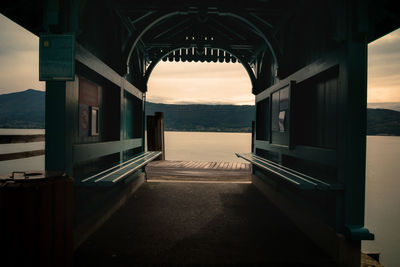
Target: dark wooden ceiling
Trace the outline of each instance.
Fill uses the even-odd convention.
[[[113,6],[132,36],[140,36],[133,45],[139,47],[144,51],[148,61],[155,60],[169,51],[176,51],[169,55],[170,60],[197,61],[236,61],[236,59],[253,62],[258,50],[263,50],[268,46],[277,50],[277,42],[274,38],[280,27],[287,22],[296,6],[293,2],[290,6],[288,1],[262,1],[254,0],[235,2],[227,1],[136,1],[117,0],[113,2]],[[217,47],[221,52],[212,49]]]
[[[215,0],[196,1],[192,0],[82,0],[2,0],[0,12],[37,35],[41,32],[74,32],[77,41],[111,66],[119,73],[123,74],[130,60],[135,56],[135,64],[132,68],[142,76],[147,65],[160,59],[182,61],[241,61],[249,65],[259,62],[260,69],[264,59],[277,66],[279,60],[284,61],[280,69],[286,69],[283,74],[294,70],[307,61],[306,56],[297,55],[306,49],[319,51],[321,47],[326,47],[326,51],[347,39],[346,26],[352,24],[349,20],[360,20],[360,29],[365,31],[368,43],[400,27],[400,9],[396,8],[396,1],[388,0],[351,1],[339,0],[322,1],[312,0],[243,0],[239,1]],[[293,63],[292,59],[295,54],[300,63]],[[353,10],[356,14],[346,14],[346,10]]]

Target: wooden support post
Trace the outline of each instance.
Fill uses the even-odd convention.
[[[155,116],[149,115],[151,116],[147,116],[147,143],[148,151],[162,151],[162,154],[156,159],[159,160],[165,160],[165,153],[164,130],[164,116],[163,112],[155,112]]]
[[[251,152],[254,153],[254,144],[255,128],[255,122],[253,119],[252,124],[252,129],[251,144]]]
[[[45,171],[55,171],[64,172],[73,178],[73,154],[72,146],[74,142],[74,138],[78,130],[78,124],[76,120],[78,112],[78,106],[77,102],[78,96],[78,80],[76,76],[75,81],[46,81],[46,99],[45,122],[46,127],[45,138]]]

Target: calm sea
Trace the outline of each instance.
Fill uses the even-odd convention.
[[[205,132],[165,132],[166,156],[165,154],[167,160],[207,161],[245,162],[244,160],[236,157],[234,153],[237,152],[251,152],[251,134],[247,133],[227,133]]]
[[[386,267],[393,267],[400,266],[400,232],[396,230],[400,225],[400,137],[380,136],[367,136],[367,143],[366,182],[366,201],[365,224],[375,235],[375,241],[364,241],[362,245],[363,251],[370,252],[381,252],[380,262]]]
[[[22,159],[6,161],[0,161],[0,175],[13,172],[12,171],[41,170],[45,169],[44,168],[44,156],[38,156]],[[44,149],[44,142],[34,142],[32,143],[27,143],[5,144],[0,144],[0,154],[19,152],[34,150]],[[22,135],[39,134],[43,134],[46,132],[42,129],[0,129],[0,135]]]
[[[365,225],[375,234],[376,240],[363,242],[362,249],[366,252],[381,252],[381,263],[388,267],[398,266],[400,259],[400,233],[396,230],[400,223],[400,137],[368,136],[367,141],[366,201]],[[250,152],[251,140],[251,134],[245,133],[219,133],[197,132],[165,132],[166,160],[220,161],[243,162],[236,157],[233,152]],[[44,168],[44,157],[40,156],[26,159],[0,162],[0,174],[8,173],[14,170],[38,170]],[[36,143],[0,145],[0,153],[7,153],[45,148],[43,142]],[[0,134],[31,134],[44,133],[44,130],[6,129],[0,129]]]

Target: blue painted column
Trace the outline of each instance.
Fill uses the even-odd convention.
[[[65,114],[66,90],[66,82],[62,81],[48,81],[46,84],[46,94],[45,117],[45,152],[46,150],[45,159],[45,169],[48,171],[66,171],[66,163],[65,165],[66,155],[65,141],[66,135]]]
[[[45,118],[45,171],[59,171],[64,172],[71,176],[73,175],[72,148],[73,140],[77,130],[76,120],[77,104],[74,100],[78,97],[73,95],[77,94],[76,89],[77,78],[75,81],[68,82],[62,81],[46,81],[46,97]]]
[[[354,22],[349,25],[347,39],[342,52],[342,63],[340,67],[340,78],[339,103],[340,108],[338,112],[338,151],[337,155],[338,169],[338,181],[343,184],[345,189],[341,205],[343,205],[343,213],[338,214],[338,218],[343,215],[343,224],[345,229],[341,229],[350,240],[369,240],[375,238],[364,226],[365,196],[366,140],[367,106],[367,48],[366,35],[359,18],[357,19],[353,18]]]

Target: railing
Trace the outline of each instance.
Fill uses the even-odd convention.
[[[1,145],[5,144],[28,143],[38,142],[42,142],[46,139],[44,134],[34,134],[32,135],[0,135],[0,150],[1,152]],[[2,153],[0,152],[0,161],[3,161],[19,159],[37,156],[44,155],[46,150],[42,149],[37,149],[39,150],[34,150],[18,152],[6,153]]]

